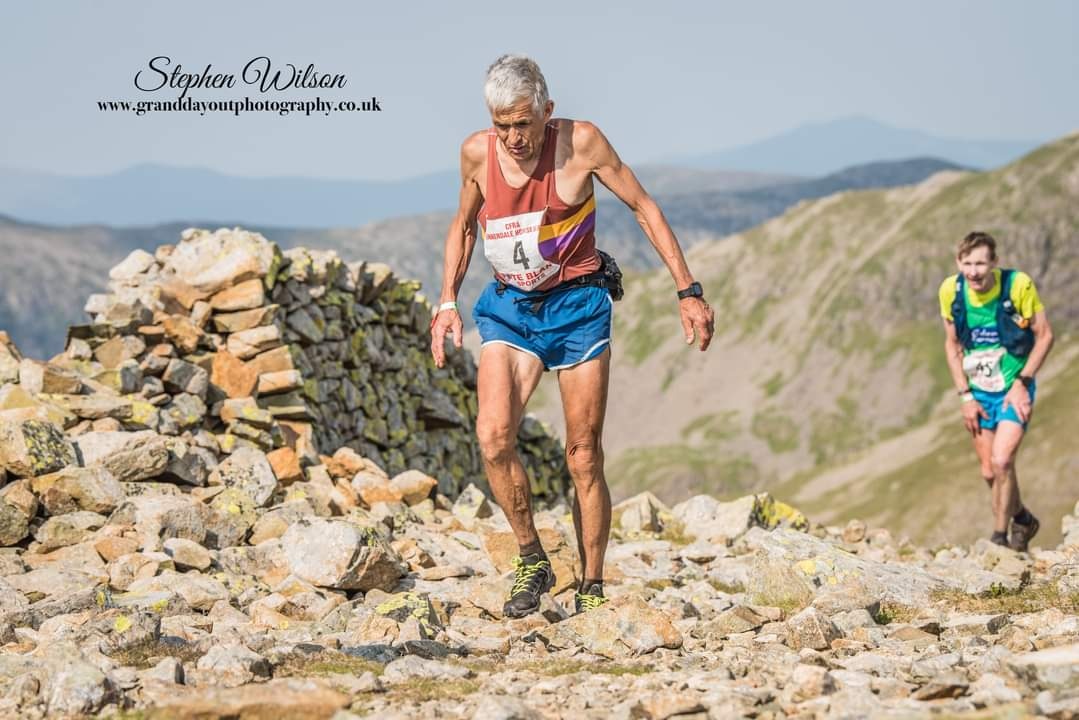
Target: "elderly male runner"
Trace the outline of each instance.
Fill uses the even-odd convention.
[[[993,542],[1026,552],[1030,539],[1038,532],[1039,522],[1021,502],[1015,465],[1016,456],[1032,412],[1036,389],[1035,376],[1052,346],[1053,334],[1034,283],[1025,272],[997,268],[996,241],[985,232],[970,232],[960,243],[957,254],[958,274],[946,278],[938,291],[944,326],[946,359],[961,401],[964,424],[972,436],[982,475],[990,489],[994,522]]]
[[[477,433],[489,483],[521,546],[513,585],[503,614],[519,618],[538,609],[540,596],[554,585],[554,575],[533,523],[530,485],[516,450],[517,432],[526,404],[545,370],[557,370],[566,423],[566,460],[575,488],[573,514],[584,579],[574,597],[577,613],[603,604],[603,565],[611,518],[610,496],[603,473],[602,432],[609,376],[612,305],[608,290],[600,281],[602,262],[595,246],[594,176],[630,207],[676,281],[670,301],[678,302],[687,345],[699,337],[701,351],[707,348],[713,334],[713,314],[688,268],[674,234],[659,209],[596,126],[586,121],[552,118],[553,106],[540,68],[528,57],[505,55],[488,69],[484,92],[493,127],[471,134],[462,144],[460,205],[446,236],[444,274],[440,305],[432,324],[432,353],[437,366],[443,367],[445,334],[453,332],[455,346],[461,347],[462,323],[455,300],[475,246],[477,221],[483,237],[484,253],[496,273],[472,310],[483,344],[479,364]]]

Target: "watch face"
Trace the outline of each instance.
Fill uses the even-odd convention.
[[[681,298],[694,297],[703,297],[703,289],[699,282],[695,282],[686,288],[678,292],[678,296]]]

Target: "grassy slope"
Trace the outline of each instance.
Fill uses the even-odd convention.
[[[853,516],[912,535],[925,544],[980,537],[990,532],[989,492],[980,478],[977,461],[969,436],[961,426],[958,410],[950,403],[927,422],[934,435],[933,442],[902,444],[899,458],[882,456],[878,469],[863,472],[856,480],[833,487],[813,488],[813,473],[791,478],[776,490],[782,496],[789,499],[817,520],[836,523]],[[1072,481],[1079,469],[1079,455],[1074,451],[1075,398],[1079,392],[1079,340],[1065,337],[1056,344],[1054,373],[1039,384],[1035,416],[1019,457],[1018,474],[1025,501],[1044,522],[1037,543],[1051,547],[1061,540],[1059,518],[1072,510],[1079,495]],[[870,456],[877,451],[871,447],[867,452]]]

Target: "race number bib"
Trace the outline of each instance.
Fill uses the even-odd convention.
[[[1005,349],[1000,347],[990,349],[974,350],[963,358],[963,368],[969,379],[971,386],[989,392],[999,392],[1005,390],[1005,381],[1001,365],[1001,360],[1005,353]]]
[[[559,272],[560,265],[543,258],[539,248],[539,236],[546,209],[502,218],[487,218],[484,239],[484,254],[503,281],[524,290],[532,290]]]

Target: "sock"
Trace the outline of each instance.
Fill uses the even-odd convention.
[[[1006,531],[994,531],[990,541],[997,544],[1003,544],[1007,542],[1007,535]]]
[[[519,547],[519,554],[522,560],[526,560],[529,564],[548,559],[539,540],[537,539],[526,545]]]
[[[595,596],[603,596],[603,579],[583,579],[578,591],[581,594],[589,594]]]
[[[1013,516],[1013,521],[1022,525],[1027,526],[1031,525],[1034,519],[1034,517],[1024,505],[1021,510]]]

